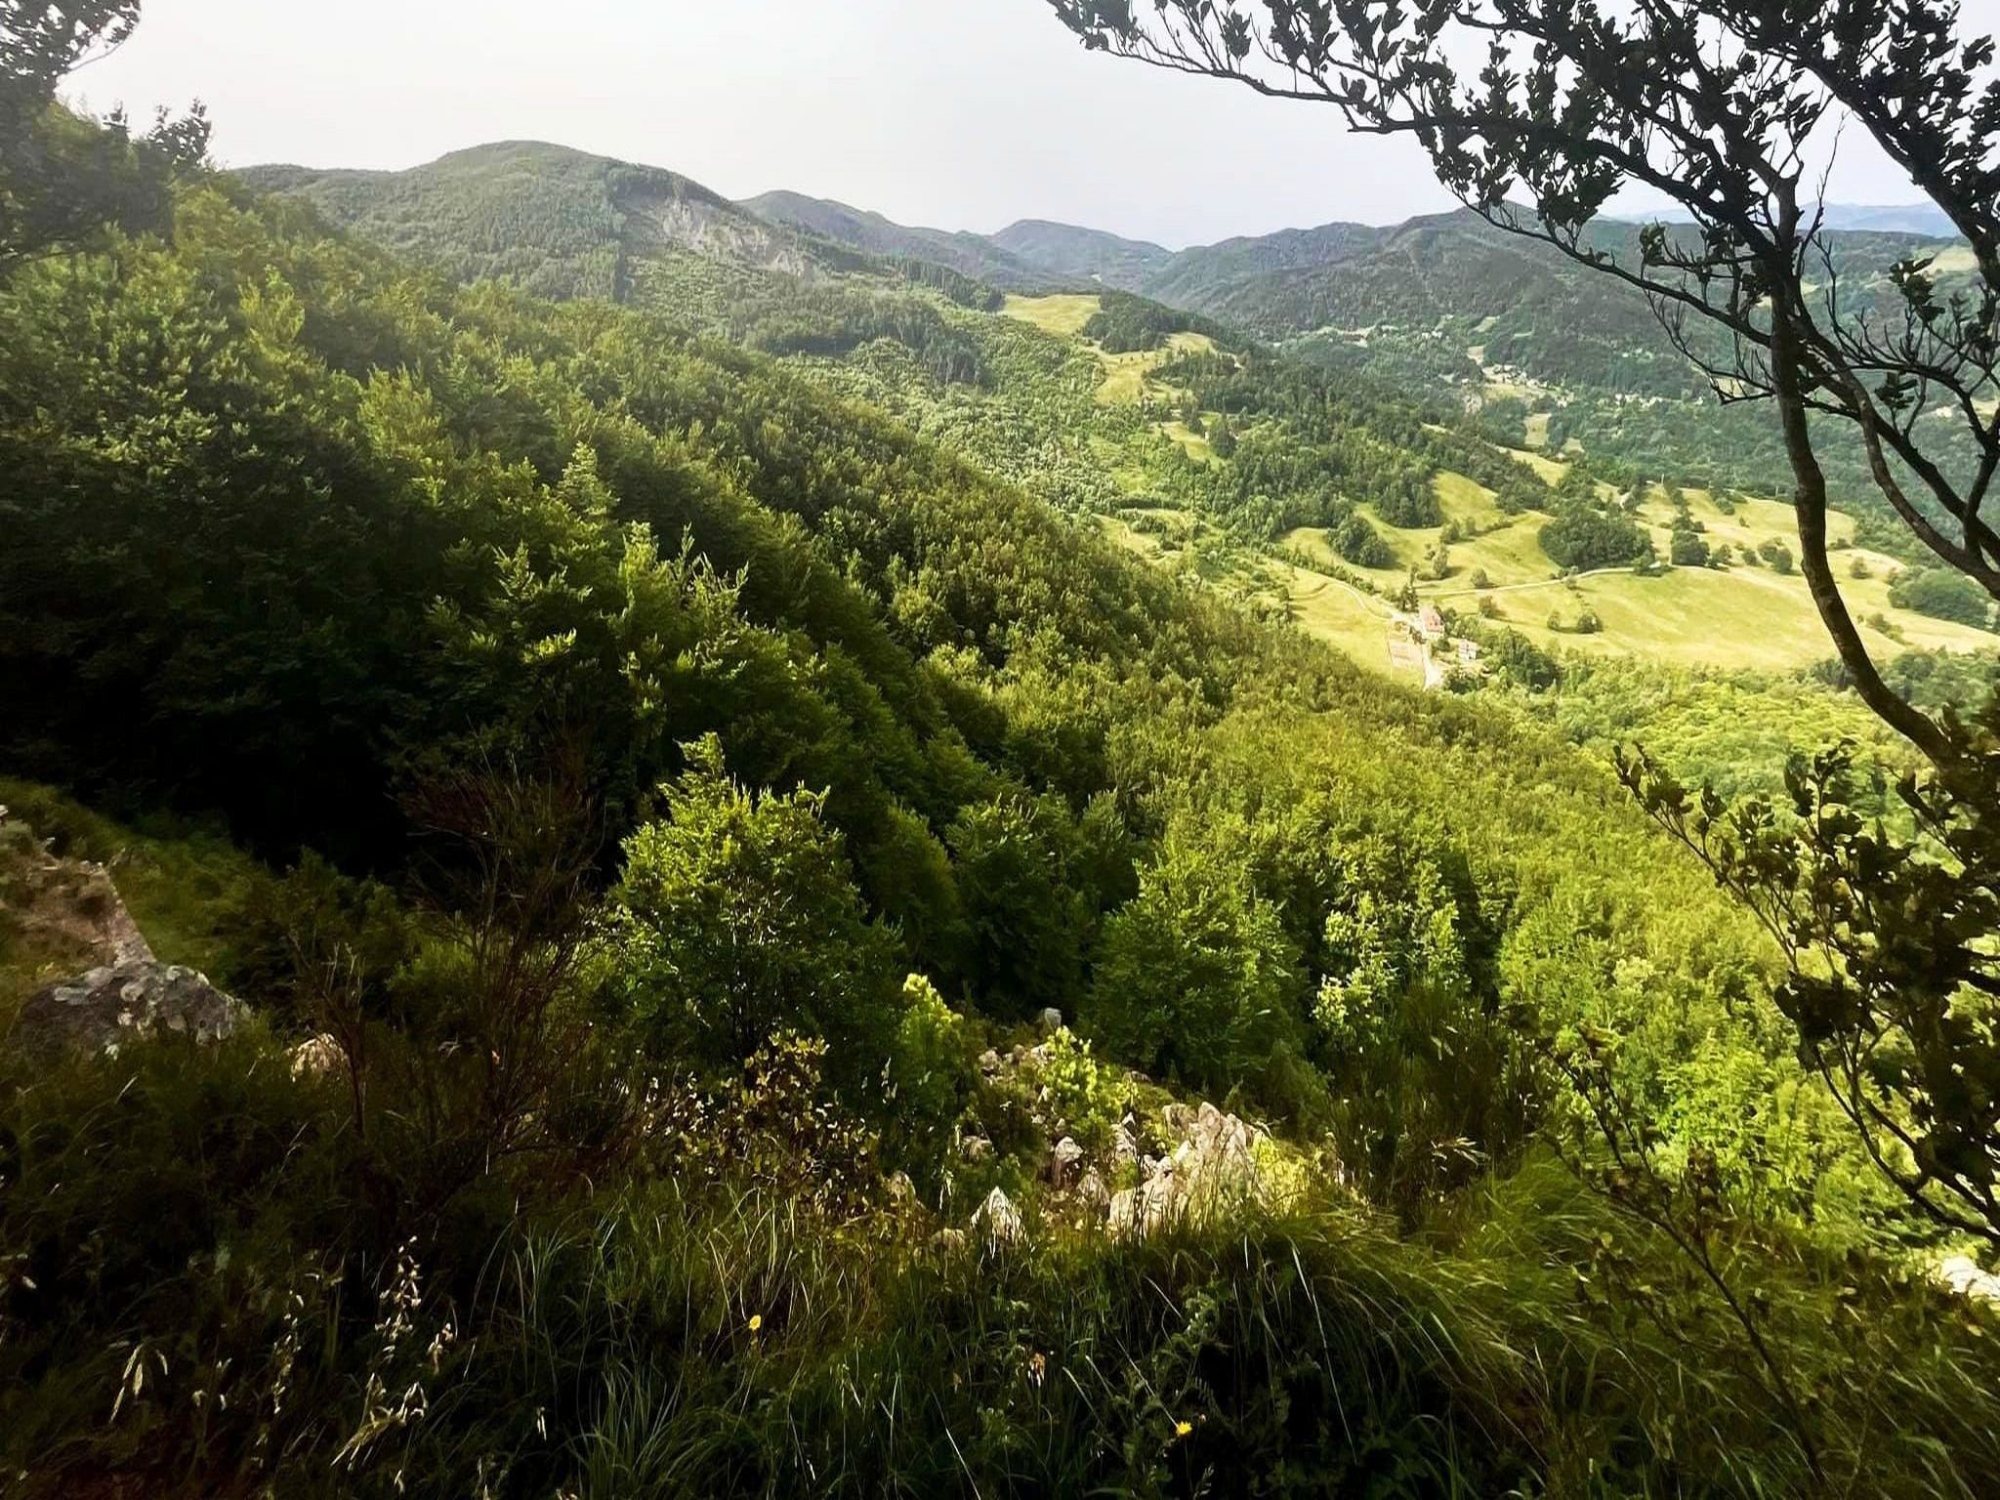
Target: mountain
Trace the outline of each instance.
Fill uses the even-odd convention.
[[[1043,220],[1021,220],[991,236],[990,241],[999,248],[1053,275],[1097,281],[1122,290],[1141,290],[1148,278],[1173,260],[1173,252],[1150,242],[1129,240],[1106,232]]]
[[[1337,222],[1309,229],[1289,229],[1262,236],[1233,238],[1208,246],[1192,247],[1174,255],[1165,265],[1153,269],[1137,289],[1154,298],[1178,306],[1196,305],[1215,288],[1261,276],[1318,266],[1341,260],[1380,243],[1389,231],[1362,224]]]
[[[538,142],[505,142],[470,148],[405,171],[318,170],[290,165],[253,166],[235,174],[253,188],[309,202],[330,219],[394,251],[422,259],[460,280],[494,277],[511,280],[537,295],[628,298],[638,261],[681,253],[745,267],[802,275],[856,269],[851,252],[793,226],[769,221],[681,174]]]
[[[1958,238],[1958,229],[1933,202],[1895,205],[1868,205],[1828,203],[1822,207],[1824,228],[1836,231],[1870,231],[1947,238]],[[1639,223],[1661,220],[1669,222],[1685,220],[1686,214],[1677,206],[1653,210],[1622,210],[1607,216],[1624,222]]]
[[[873,256],[928,261],[1007,290],[1047,289],[1056,278],[1049,271],[1003,249],[986,237],[963,231],[956,232],[900,225],[877,213],[788,191],[775,191],[745,200],[739,206],[768,222],[795,228]]]
[[[324,172],[295,167],[254,168],[241,175],[253,186],[310,201],[332,220],[462,280],[495,275],[549,297],[599,296],[659,309],[681,323],[773,353],[838,357],[887,337],[938,379],[982,387],[1002,352],[920,299],[877,297],[922,282],[963,307],[996,310],[1006,293],[1103,288],[1129,291],[1399,389],[1483,411],[1515,442],[1581,447],[1648,472],[1772,493],[1790,484],[1782,447],[1757,410],[1716,407],[1705,383],[1665,337],[1643,296],[1577,265],[1545,242],[1506,232],[1465,209],[1382,228],[1342,222],[1180,250],[1051,221],[1021,221],[992,236],[910,227],[844,204],[775,192],[739,205],[675,172],[534,143],[505,143],[457,153],[408,172]],[[1956,276],[1950,245],[1906,231],[1845,229],[1829,233],[1848,307],[1889,295],[1886,268],[1915,249],[1947,252],[1939,268]],[[1873,504],[1870,476],[1842,452],[1830,469],[1839,494],[1857,505]],[[1638,225],[1606,217],[1590,228],[1593,244],[1627,257],[1636,252]],[[1886,220],[1898,210],[1840,210],[1845,221]]]
[[[1826,227],[1836,230],[1867,231],[1919,235],[1942,238],[1956,238],[1959,233],[1946,214],[1933,203],[1883,206],[1830,204],[1826,206]]]

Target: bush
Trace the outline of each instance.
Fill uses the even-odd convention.
[[[1910,568],[1899,572],[1889,585],[1888,596],[1892,605],[1931,617],[1984,629],[1989,628],[1993,612],[1993,600],[1978,583],[1961,573],[1943,568]]]
[[[1090,1042],[1075,1035],[1068,1027],[1060,1027],[1047,1039],[1038,1072],[1046,1131],[1052,1138],[1068,1134],[1093,1154],[1105,1151],[1130,1104],[1130,1091],[1120,1078],[1092,1057]]]
[[[951,1009],[927,978],[914,973],[906,979],[900,998],[901,1009],[882,1083],[887,1112],[886,1141],[889,1157],[908,1171],[927,1178],[935,1175],[956,1135],[956,1125],[972,1097],[977,1080],[972,1029],[966,1020]]]
[[[1794,556],[1788,546],[1779,539],[1768,539],[1757,548],[1757,555],[1777,572],[1781,574],[1789,574],[1793,572],[1795,564]]]
[[[1397,561],[1395,551],[1363,515],[1356,513],[1350,515],[1334,532],[1331,538],[1335,551],[1348,562],[1360,567],[1382,569],[1394,567]]]
[[[1705,567],[1710,561],[1710,550],[1706,541],[1693,529],[1677,528],[1671,533],[1669,560],[1672,565],[1678,567]]]
[[[835,1076],[852,1089],[877,1073],[889,1047],[892,948],[885,935],[868,921],[838,833],[824,825],[820,795],[751,793],[727,778],[719,745],[712,736],[689,747],[690,769],[666,789],[667,818],[641,827],[625,843],[625,876],[615,895],[615,929],[622,939],[620,988],[648,1043],[662,1058],[691,1059],[710,1069],[732,1069],[782,1027],[827,1040]]]
[[[1624,565],[1651,556],[1651,544],[1645,531],[1624,517],[1607,515],[1586,504],[1571,504],[1540,530],[1539,541],[1547,557],[1565,569],[1589,570]]]

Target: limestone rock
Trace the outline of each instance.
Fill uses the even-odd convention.
[[[1105,1182],[1095,1167],[1086,1169],[1078,1184],[1078,1195],[1086,1203],[1099,1208],[1108,1207],[1109,1197]]]
[[[1058,1189],[1065,1187],[1073,1177],[1077,1167],[1084,1157],[1084,1150],[1072,1137],[1064,1136],[1052,1149],[1050,1163],[1050,1176],[1053,1183]]]
[[[1263,1133],[1239,1118],[1204,1102],[1198,1109],[1176,1105],[1163,1112],[1163,1120],[1183,1137],[1164,1158],[1145,1157],[1141,1165],[1142,1178],[1138,1187],[1115,1194],[1109,1203],[1108,1220],[1112,1233],[1141,1238],[1185,1217],[1203,1218],[1265,1199],[1265,1189],[1256,1160]]]
[[[1961,1297],[1993,1307],[2000,1307],[2000,1277],[1983,1270],[1967,1255],[1954,1255],[1943,1260],[1936,1269],[1936,1278],[1944,1286]]]
[[[131,1042],[158,1034],[184,1035],[199,1042],[214,1042],[234,1034],[247,1012],[242,1003],[219,990],[198,972],[181,966],[160,964],[150,958],[97,967],[73,979],[49,985],[30,998],[20,1013],[10,1039],[14,1045],[44,1054],[61,1051],[112,1054]]]
[[[293,1047],[289,1053],[290,1072],[294,1079],[321,1078],[346,1067],[345,1055],[337,1039],[330,1034],[321,1033]]]
[[[119,896],[106,865],[55,856],[29,829],[0,805],[0,906],[20,929],[79,969],[153,961],[154,954]]]
[[[994,1252],[1020,1242],[1025,1235],[1025,1227],[1019,1211],[1002,1189],[996,1186],[972,1217],[971,1228],[983,1234],[987,1249]]]
[[[1113,1157],[1121,1165],[1137,1164],[1140,1157],[1135,1123],[1129,1113],[1114,1130],[1112,1151]]]

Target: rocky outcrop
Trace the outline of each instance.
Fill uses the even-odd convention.
[[[996,1186],[972,1217],[971,1228],[983,1236],[987,1249],[994,1253],[1020,1242],[1025,1234],[1024,1221],[1019,1211],[1004,1191]]]
[[[149,958],[95,968],[75,978],[47,986],[30,998],[19,1014],[9,1040],[12,1045],[39,1055],[64,1052],[113,1055],[134,1041],[158,1035],[180,1035],[199,1042],[215,1042],[234,1034],[247,1012],[242,1003],[216,988],[199,972],[177,965],[165,965]]]
[[[235,1032],[246,1008],[191,969],[159,962],[120,897],[107,866],[58,856],[0,807],[0,912],[51,969],[78,968],[76,976],[43,986],[20,1008],[4,1044],[38,1057],[69,1053],[110,1054],[140,1038],[161,1034],[212,1042]]]
[[[1937,1266],[1935,1275],[1940,1284],[1957,1295],[1993,1308],[2000,1308],[2000,1277],[1985,1271],[1970,1257],[1961,1254],[1948,1257]]]
[[[24,938],[38,948],[89,967],[153,961],[153,952],[119,896],[109,870],[101,863],[57,857],[27,827],[0,805],[0,909]]]
[[[1113,1194],[1106,1210],[1109,1229],[1121,1236],[1144,1237],[1181,1221],[1202,1219],[1265,1201],[1266,1189],[1256,1156],[1265,1133],[1206,1101],[1197,1108],[1173,1105],[1165,1113],[1168,1126],[1182,1131],[1182,1138],[1164,1158],[1142,1158],[1140,1184]]]

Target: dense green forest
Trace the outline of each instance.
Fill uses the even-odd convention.
[[[2000,1346],[1990,1308],[1938,1284],[1936,1263],[1967,1248],[1890,1184],[1787,1021],[1782,949],[1621,787],[1608,752],[1638,737],[1724,793],[1784,793],[1787,753],[1850,737],[1883,775],[1909,760],[1837,679],[1551,656],[1465,605],[1502,669],[1462,692],[1418,692],[1314,639],[1244,579],[1315,528],[1356,568],[1394,571],[1403,533],[1437,530],[1436,584],[1462,535],[1441,496],[1475,491],[1551,572],[1653,561],[1644,464],[1608,451],[1544,476],[1443,384],[1417,391],[1116,289],[1008,302],[981,261],[793,202],[781,229],[672,174],[518,144],[462,154],[411,175],[181,169],[135,214],[0,263],[0,1170],[0,1488],[24,1494],[1199,1494],[1680,1495],[1979,1494],[2000,1460]],[[195,966],[244,1003],[229,1032],[50,1050],[34,1034],[56,982],[98,962],[116,902],[163,963]],[[1162,261],[1150,246],[1025,224],[994,238],[1009,260],[1067,278]],[[1912,651],[1891,665],[1915,697],[1974,709],[1988,673],[1979,659]],[[1119,526],[1188,524],[1181,561],[1119,543]],[[1342,237],[1229,253],[1279,275]],[[1910,611],[1963,621],[1954,590],[1912,574]],[[41,128],[97,139],[60,109]]]

